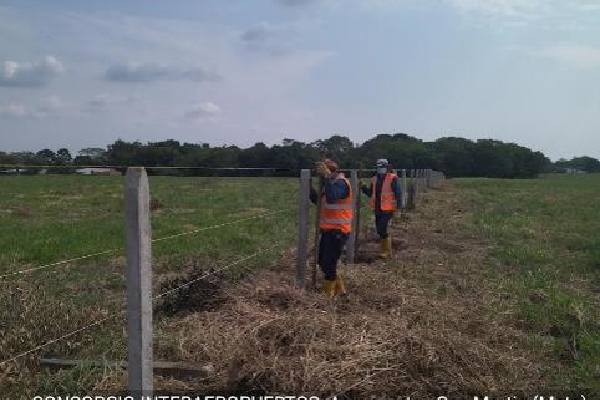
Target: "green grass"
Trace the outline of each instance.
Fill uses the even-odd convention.
[[[45,175],[45,176],[0,177],[0,275],[114,248],[112,253],[0,280],[0,318],[7,328],[0,330],[0,361],[43,342],[91,323],[102,316],[115,314],[124,308],[125,300],[124,219],[123,177],[107,177]],[[160,277],[194,269],[216,269],[265,248],[280,245],[281,249],[270,250],[225,272],[234,278],[247,268],[258,268],[278,259],[282,250],[289,250],[297,241],[298,195],[298,180],[281,178],[202,178],[150,177],[150,193],[155,209],[152,213],[153,238],[159,238],[269,213],[284,211],[278,215],[253,219],[168,240],[153,242],[153,270],[156,282]],[[124,320],[118,319],[65,341],[54,344],[24,359],[7,379],[9,385],[0,384],[2,395],[21,396],[39,393],[72,394],[81,371],[75,370],[52,377],[35,370],[28,376],[25,367],[41,356],[63,358],[98,359],[124,359],[126,355],[123,330]],[[79,388],[89,388],[94,379],[88,378]]]
[[[34,176],[30,177],[2,177],[0,184],[0,273],[6,273],[25,265],[36,265],[74,257],[107,249],[124,248],[123,178],[70,176]],[[276,224],[285,230],[285,221],[291,221],[297,208],[297,185],[295,179],[255,178],[190,178],[150,177],[151,196],[161,207],[152,214],[153,237],[157,238],[255,215],[291,208],[291,212],[283,216],[284,223]],[[269,220],[256,220],[234,226],[222,227],[217,235],[209,231],[189,240],[184,239],[155,246],[155,257],[186,256],[192,251],[219,257],[220,251],[227,249],[228,256],[254,249],[257,241],[272,240],[280,236],[275,228]]]
[[[477,228],[495,244],[492,254],[504,266],[495,274],[499,290],[506,292],[508,298],[516,300],[518,310],[517,321],[530,335],[539,350],[556,363],[552,379],[557,387],[567,390],[584,390],[600,394],[600,315],[599,311],[600,255],[600,175],[572,176],[549,175],[540,179],[532,180],[460,179],[453,181],[474,210]]]

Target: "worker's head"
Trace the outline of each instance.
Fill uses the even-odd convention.
[[[338,169],[338,165],[337,164],[334,160],[330,159],[325,159],[324,162],[326,166],[329,170],[332,173],[336,173]]]
[[[378,159],[376,163],[377,173],[380,175],[384,175],[388,172],[388,168],[389,164],[387,159]]]

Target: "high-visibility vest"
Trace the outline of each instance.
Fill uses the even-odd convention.
[[[392,188],[392,181],[398,178],[397,174],[391,173],[387,173],[384,179],[381,190],[380,198],[382,211],[396,211],[398,207],[397,200],[394,195]],[[372,194],[370,200],[370,207],[375,211],[376,203],[375,205],[377,182],[377,175],[372,178]]]
[[[339,199],[334,203],[328,203],[324,194],[321,200],[320,220],[319,227],[323,230],[338,230],[346,234],[350,234],[352,227],[353,209],[352,198],[353,198],[351,186],[349,181],[346,177],[341,172],[336,179],[340,179],[345,181],[349,192],[347,197],[343,199]]]

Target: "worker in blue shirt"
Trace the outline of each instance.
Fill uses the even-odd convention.
[[[375,214],[376,229],[381,241],[381,251],[380,256],[385,259],[390,258],[392,250],[392,239],[388,233],[388,225],[394,214],[398,209],[401,204],[402,200],[401,186],[398,181],[398,176],[393,171],[391,164],[385,159],[379,159],[376,164],[377,172],[371,180],[371,185],[368,187],[361,182],[361,189],[366,195],[370,197],[370,206]]]
[[[351,185],[348,179],[339,171],[336,162],[328,159],[317,163],[316,169],[324,183],[324,193],[321,199],[319,224],[320,234],[318,262],[324,275],[323,290],[327,297],[332,298],[338,294],[345,294],[345,286],[341,276],[337,270],[337,265],[344,246],[352,229],[352,218],[353,210]],[[319,196],[311,185],[310,199],[316,204]]]

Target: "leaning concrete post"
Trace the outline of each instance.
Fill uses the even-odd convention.
[[[346,247],[346,264],[354,264],[356,239],[358,230],[359,229],[357,217],[357,205],[356,201],[352,201],[353,218],[352,219],[352,230],[347,242]],[[354,196],[357,196],[359,188],[358,181],[358,175],[356,170],[351,170],[351,190]]]
[[[308,241],[309,227],[309,216],[310,212],[309,208],[310,204],[310,169],[302,169],[300,178],[299,209],[299,230],[298,253],[298,261],[296,273],[298,286],[304,290],[306,287],[306,269]]]
[[[126,248],[127,268],[127,323],[128,345],[128,388],[132,396],[137,399],[147,396],[152,396],[153,386],[152,325],[152,281],[151,258],[151,234],[148,179],[144,168],[128,168],[125,183]]]

